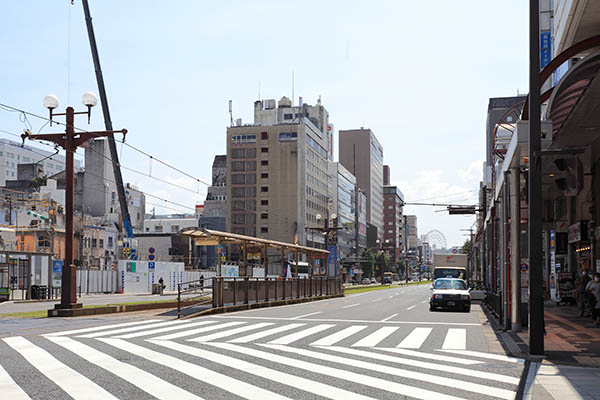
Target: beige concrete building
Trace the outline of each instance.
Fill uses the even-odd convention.
[[[288,98],[283,97],[275,107],[275,100],[256,101],[254,105],[254,125],[244,125],[238,120],[238,126],[227,128],[227,216],[226,227],[229,232],[288,242],[297,242],[306,246],[308,236],[317,246],[324,243],[322,234],[307,232],[305,228],[317,226],[316,214],[321,214],[325,219],[328,214],[328,158],[331,150],[328,129],[328,112],[319,102],[314,106],[303,104],[294,108]]]
[[[339,130],[339,157],[340,163],[356,177],[357,185],[367,197],[367,222],[377,228],[377,238],[382,241],[384,228],[383,221],[383,148],[371,130],[362,128],[354,130]]]

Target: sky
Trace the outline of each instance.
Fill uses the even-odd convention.
[[[384,163],[391,167],[391,183],[399,187],[407,202],[475,204],[485,156],[485,121],[489,98],[525,93],[528,85],[527,2],[516,0],[492,1],[470,0],[374,1],[206,1],[89,0],[114,129],[128,128],[127,143],[153,156],[154,161],[130,147],[118,144],[124,180],[157,197],[147,197],[147,210],[156,209],[156,213],[193,212],[194,205],[204,200],[214,155],[226,153],[225,133],[229,124],[228,101],[233,101],[233,118],[252,123],[254,100],[285,97],[302,96],[305,103],[315,104],[320,96],[337,133],[338,129],[371,128],[384,149]],[[48,114],[41,101],[47,93],[58,96],[61,110],[70,105],[82,110],[81,97],[86,90],[98,93],[81,0],[24,0],[3,4],[0,22],[0,103],[44,116]],[[444,233],[449,246],[462,245],[474,216],[449,216],[441,207],[405,206],[405,214],[417,214],[419,236],[435,229]],[[19,114],[0,110],[0,130],[19,134],[28,126]],[[90,126],[83,115],[75,123],[83,129],[104,130],[100,106],[93,109]],[[41,118],[27,117],[34,133],[59,132],[60,128],[47,126]],[[159,159],[190,176],[160,164]],[[0,138],[16,139],[1,131]],[[42,144],[31,145],[48,150]]]

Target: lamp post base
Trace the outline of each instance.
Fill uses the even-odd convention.
[[[64,304],[60,303],[55,305],[55,308],[48,310],[47,317],[72,317],[84,315],[83,314],[84,311],[82,303],[74,303]]]

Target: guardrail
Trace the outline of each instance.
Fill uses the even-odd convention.
[[[177,315],[179,319],[181,315],[182,295],[197,293],[200,295],[204,295],[206,294],[205,290],[213,287],[213,280],[216,278],[204,278],[200,279],[178,283],[178,295],[177,299],[178,303],[178,310]],[[189,297],[185,299],[189,300]]]

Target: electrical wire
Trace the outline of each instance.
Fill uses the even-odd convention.
[[[120,142],[130,148],[145,156],[150,158],[159,163],[165,166],[178,172],[179,173],[207,186],[212,186],[203,180],[192,175],[150,154],[130,144],[126,143],[124,139]],[[8,111],[17,112],[21,113],[25,116],[29,115],[43,120],[50,121],[49,117],[45,117],[28,111],[17,108],[6,104],[0,103],[0,107]],[[84,129],[74,126],[74,129],[86,133],[91,133]],[[52,120],[52,122],[58,125],[66,126],[66,124],[58,121]],[[96,135],[99,139],[105,137],[98,134]]]
[[[173,204],[177,206],[182,207],[186,209],[193,210],[195,211],[195,208],[190,207],[176,202],[171,201],[155,195],[139,190],[142,193],[147,196],[152,197],[158,200]],[[116,185],[117,183],[113,180],[94,174],[89,171],[85,171],[85,173]],[[16,134],[4,130],[0,130],[1,132],[7,133],[14,136],[20,136]],[[46,156],[45,154],[37,152],[31,148],[29,150],[37,154],[42,156]],[[42,142],[36,140],[34,141],[52,147],[50,144]],[[197,192],[192,192],[195,193]]]

